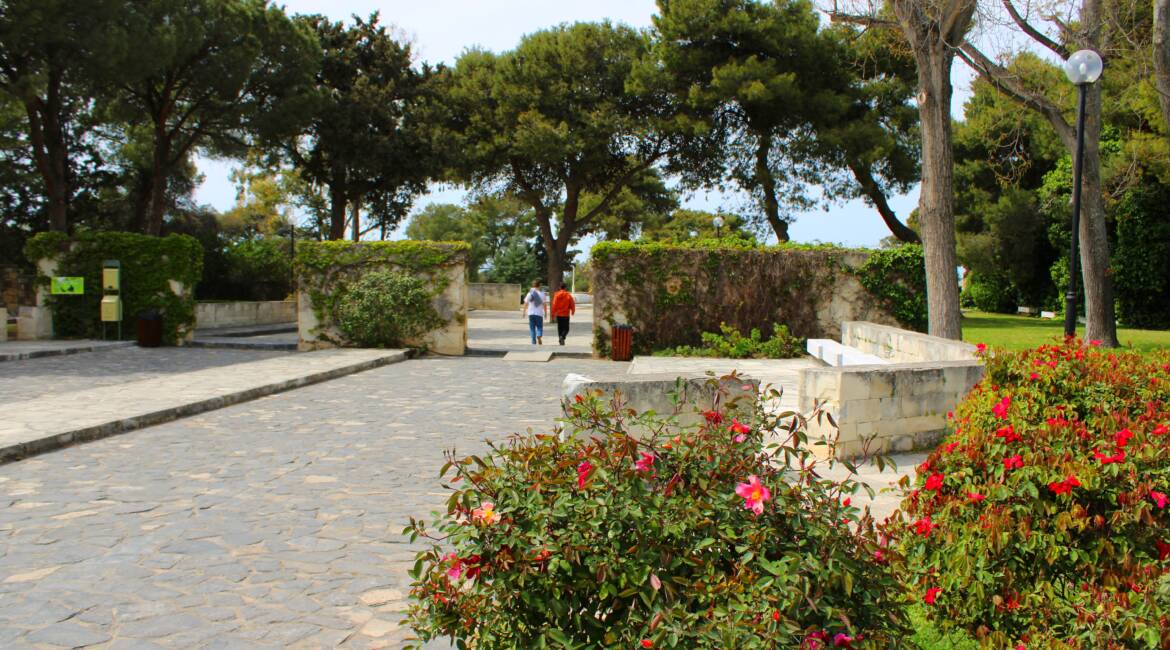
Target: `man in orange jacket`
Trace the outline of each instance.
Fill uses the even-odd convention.
[[[557,327],[560,345],[564,345],[569,332],[570,320],[570,316],[575,314],[575,302],[571,294],[567,290],[566,285],[562,283],[559,290],[554,295],[551,302],[551,316],[555,318],[557,322]]]

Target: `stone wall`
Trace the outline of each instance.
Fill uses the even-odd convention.
[[[596,246],[593,253],[594,355],[606,357],[611,326],[624,323],[635,326],[634,351],[640,355],[671,346],[699,344],[701,331],[717,332],[723,322],[747,331],[756,326],[770,336],[773,322],[787,325],[794,335],[809,338],[839,338],[841,322],[857,320],[899,325],[885,303],[862,286],[857,273],[868,257],[868,252],[830,247],[713,248],[644,244]]]
[[[351,282],[370,271],[389,270],[411,274],[423,279],[435,291],[432,303],[444,325],[416,340],[407,340],[409,346],[425,346],[428,350],[447,355],[461,355],[465,353],[467,341],[468,286],[466,268],[469,246],[459,243],[404,241],[382,242],[298,242],[296,262],[297,294],[298,349],[309,350],[342,346],[348,344],[334,322],[331,306]]]
[[[18,308],[23,305],[27,306],[35,304],[36,295],[34,283],[35,276],[32,272],[27,272],[16,266],[0,266],[0,307],[6,307],[11,313],[15,314]]]
[[[519,310],[522,291],[520,284],[492,283],[469,283],[468,288],[468,309],[493,310],[506,310]]]
[[[196,327],[202,329],[290,323],[297,321],[297,301],[233,301],[231,302],[201,302],[196,304]]]
[[[844,343],[896,362],[886,365],[809,368],[801,371],[799,410],[807,414],[820,404],[838,424],[836,433],[828,421],[810,422],[809,433],[810,442],[839,433],[838,445],[834,453],[838,458],[853,458],[867,454],[924,448],[934,444],[947,429],[946,413],[952,411],[982,377],[984,368],[971,345],[870,323],[847,322],[842,325]],[[823,446],[814,446],[814,450],[828,450]]]

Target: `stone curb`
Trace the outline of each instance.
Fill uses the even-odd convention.
[[[0,447],[0,465],[82,442],[96,440],[241,403],[247,401],[403,361],[415,357],[414,352],[409,350],[403,352],[346,366],[252,388],[234,393],[179,405],[144,414],[120,419],[94,426],[53,434],[43,438]]]
[[[136,346],[136,341],[115,342],[105,345],[84,345],[75,347],[39,350],[28,352],[0,352],[0,362],[25,360],[45,357],[60,356],[98,351],[99,350],[116,349]]]
[[[203,348],[236,349],[274,351],[297,351],[297,342],[272,342],[237,340],[225,337],[212,339],[196,339],[188,343],[184,347]]]

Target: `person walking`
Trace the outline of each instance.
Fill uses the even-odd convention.
[[[528,318],[532,344],[543,344],[543,322],[548,313],[548,303],[540,287],[540,281],[535,279],[531,289],[525,297],[522,313],[526,314]]]
[[[564,346],[569,332],[570,322],[570,317],[575,314],[575,302],[565,283],[561,283],[559,290],[554,295],[551,302],[551,314],[556,320],[559,340],[559,344]]]

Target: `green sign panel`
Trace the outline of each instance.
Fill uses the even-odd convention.
[[[84,293],[84,277],[68,277],[60,276],[58,277],[53,277],[51,283],[51,294],[56,295],[80,295]]]

